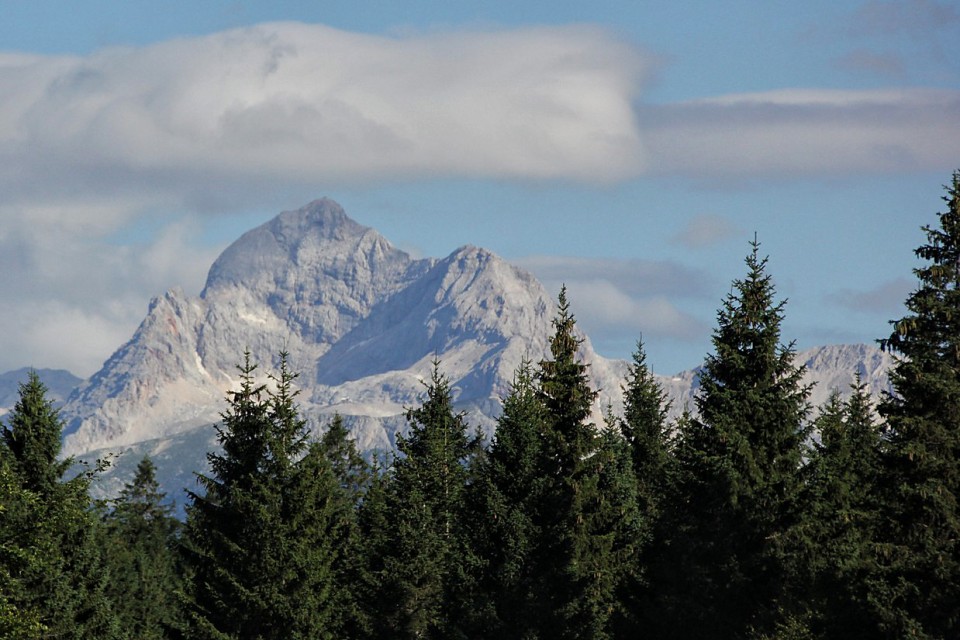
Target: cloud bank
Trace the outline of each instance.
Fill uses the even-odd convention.
[[[652,58],[600,28],[580,26],[430,33],[390,37],[345,32],[320,25],[274,23],[136,48],[109,48],[84,56],[47,56],[0,52],[0,259],[7,277],[0,279],[0,296],[9,303],[0,310],[0,371],[25,365],[64,366],[87,376],[133,332],[150,298],[171,286],[198,287],[215,251],[196,244],[196,215],[263,207],[272,212],[301,205],[283,197],[288,191],[320,196],[329,188],[418,179],[457,178],[609,184],[648,175],[723,181],[901,171],[952,171],[957,158],[951,141],[960,139],[960,90],[830,91],[799,89],[714,97],[674,104],[644,104],[642,92]],[[678,291],[690,291],[698,277],[649,264],[567,264],[563,275],[540,263],[549,285],[564,279],[584,302],[584,321],[612,334],[660,333],[682,341],[703,331],[694,318],[677,306]],[[674,240],[696,247],[724,233],[706,218]],[[124,236],[144,223],[151,233],[135,246]]]
[[[395,178],[456,176],[609,181],[636,175],[643,162],[632,102],[639,89],[645,65],[639,53],[599,29],[583,27],[545,28],[495,32],[472,32],[393,38],[350,33],[318,25],[276,23],[140,48],[112,48],[79,58],[0,54],[0,137],[0,184],[5,191],[32,200],[53,192],[65,197],[81,192],[169,194],[176,199],[208,187],[279,181],[310,184]]]
[[[715,97],[674,104],[641,106],[640,116],[652,171],[658,174],[728,178],[792,178],[797,176],[832,177],[855,174],[931,171],[948,172],[956,161],[956,151],[947,141],[960,139],[960,91],[925,89],[857,91],[795,89]]]
[[[566,285],[573,312],[584,331],[596,342],[634,341],[642,334],[645,338],[697,341],[709,332],[709,327],[695,316],[679,306],[679,300],[711,300],[717,288],[713,277],[702,271],[669,261],[601,259],[553,256],[533,256],[513,261],[532,272],[555,296],[562,285]]]

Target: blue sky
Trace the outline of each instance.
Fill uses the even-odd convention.
[[[653,369],[668,373],[697,365],[708,351],[717,307],[743,269],[749,241],[757,234],[781,296],[788,299],[784,336],[802,348],[824,343],[869,342],[884,335],[912,285],[913,249],[924,240],[920,225],[935,223],[945,184],[960,162],[960,11],[951,3],[927,0],[783,3],[749,2],[416,2],[56,2],[9,0],[0,5],[0,295],[0,371],[22,366],[61,367],[89,376],[137,327],[151,298],[174,286],[198,294],[212,258],[245,230],[320,196],[334,197],[355,218],[415,254],[443,257],[462,244],[480,245],[534,272],[554,292],[566,281],[577,317],[601,354],[626,358],[642,333]]]

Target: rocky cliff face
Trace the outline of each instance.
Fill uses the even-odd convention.
[[[67,424],[64,452],[87,459],[109,452],[124,452],[104,479],[102,490],[108,494],[119,488],[145,452],[156,460],[159,476],[169,490],[191,485],[192,472],[206,469],[205,453],[215,446],[213,424],[225,406],[225,395],[238,384],[236,366],[247,349],[264,375],[275,370],[277,355],[284,350],[299,377],[301,411],[315,428],[323,429],[335,411],[344,416],[362,450],[392,448],[398,430],[405,429],[404,408],[418,404],[435,359],[450,381],[455,400],[473,425],[490,432],[514,373],[524,358],[536,362],[546,355],[556,301],[532,275],[477,247],[462,247],[443,259],[413,259],[374,231],[351,220],[335,202],[320,199],[296,211],[286,212],[237,239],[212,265],[202,295],[194,298],[175,290],[153,300],[139,330],[105,364],[103,368],[70,396],[62,411]],[[810,400],[818,405],[834,386],[846,390],[857,370],[873,392],[886,388],[890,357],[864,345],[824,347],[797,355],[808,368],[808,379],[821,381]],[[594,419],[602,421],[601,407],[621,405],[626,362],[599,358],[585,337],[580,354],[590,366],[591,380],[601,392]],[[696,370],[660,379],[672,401],[674,414],[694,405]]]
[[[137,333],[109,359],[103,368],[71,397],[63,411],[68,423],[65,453],[75,454],[170,437],[216,421],[227,391],[236,386],[236,366],[246,348],[265,373],[272,371],[282,350],[300,376],[302,411],[320,426],[336,411],[347,417],[362,447],[391,447],[396,429],[402,427],[404,407],[415,405],[434,360],[439,360],[461,407],[476,410],[478,426],[489,429],[516,369],[524,357],[536,361],[544,357],[555,303],[532,276],[481,248],[463,247],[442,260],[410,258],[373,230],[353,222],[332,200],[318,200],[299,210],[285,213],[241,237],[214,262],[201,296],[191,299],[174,290],[153,301]],[[582,351],[600,385],[618,392],[616,368],[597,356],[586,340]]]

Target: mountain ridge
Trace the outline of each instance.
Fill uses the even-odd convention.
[[[279,215],[242,235],[212,263],[203,292],[192,297],[175,288],[152,300],[142,324],[97,373],[74,390],[63,406],[65,455],[96,456],[117,450],[162,457],[169,483],[183,483],[205,467],[205,452],[216,444],[210,425],[218,421],[228,392],[238,385],[237,366],[246,348],[264,376],[275,369],[281,350],[299,376],[301,411],[317,431],[323,429],[335,412],[342,415],[362,450],[390,449],[405,426],[405,411],[419,402],[435,361],[449,380],[455,401],[475,426],[490,435],[516,370],[523,360],[537,362],[547,356],[556,302],[533,275],[482,248],[466,245],[441,258],[413,258],[373,230],[352,220],[335,201],[324,198]],[[873,392],[886,389],[891,357],[870,346],[824,346],[798,355],[797,364],[809,364],[808,381],[819,375],[829,386],[848,387],[856,370]],[[600,395],[592,418],[602,424],[607,406],[619,410],[628,362],[600,357],[582,332],[580,354]],[[675,413],[694,406],[696,369],[673,376],[658,376]],[[105,477],[104,487],[117,482],[138,461],[118,463]],[[811,398],[812,405],[825,400],[829,390],[822,384]]]

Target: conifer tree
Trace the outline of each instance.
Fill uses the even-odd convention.
[[[385,562],[393,538],[388,518],[387,490],[391,477],[387,470],[390,465],[376,459],[371,466],[370,482],[357,509],[357,543],[351,550],[349,570],[350,574],[351,594],[356,605],[347,637],[376,639],[383,637],[388,627],[386,622],[393,605],[382,598],[387,580]]]
[[[639,553],[638,563],[632,573],[632,580],[622,597],[625,609],[631,612],[632,623],[637,632],[649,633],[660,614],[658,605],[654,604],[658,589],[659,575],[669,575],[675,569],[661,561],[666,555],[665,545],[670,533],[662,517],[662,502],[669,500],[675,479],[675,461],[671,447],[671,429],[667,417],[670,405],[665,393],[647,364],[643,342],[639,341],[633,356],[624,388],[624,411],[622,419],[617,420],[617,427],[628,447],[637,494],[637,505],[640,530],[636,541]]]
[[[671,475],[672,456],[670,450],[670,433],[667,417],[670,407],[667,396],[646,363],[646,355],[642,341],[637,344],[624,389],[624,417],[619,423],[621,432],[629,445],[641,503],[641,510],[646,521],[651,524],[657,519],[661,501],[666,491]]]
[[[537,600],[534,588],[539,569],[537,549],[543,540],[540,527],[543,516],[540,512],[545,480],[541,468],[541,451],[545,413],[537,392],[530,363],[525,360],[515,374],[510,392],[504,400],[503,408],[488,455],[481,459],[468,494],[470,516],[475,524],[471,529],[470,549],[476,560],[471,597],[471,629],[473,637],[520,638],[538,638],[538,628],[545,616],[544,603]]]
[[[134,478],[121,489],[113,510],[105,518],[111,573],[109,592],[115,606],[120,625],[129,637],[147,640],[171,637],[174,632],[183,627],[176,593],[182,588],[175,553],[180,522],[173,516],[173,505],[166,503],[166,495],[160,491],[156,476],[156,468],[151,459],[146,456],[139,462]]]
[[[23,486],[13,469],[7,447],[0,447],[0,638],[21,638],[25,640],[39,640],[48,628],[41,621],[43,604],[30,597],[31,577],[41,575],[49,558],[57,553],[56,545],[50,531],[50,523],[46,522],[37,495]]]
[[[339,504],[334,511],[340,520],[335,530],[338,537],[334,545],[341,550],[341,561],[334,566],[334,574],[339,600],[335,610],[335,628],[341,629],[344,637],[360,637],[363,626],[358,585],[362,584],[365,564],[364,557],[365,541],[362,537],[357,511],[367,498],[371,486],[374,481],[374,470],[358,451],[355,443],[350,437],[341,415],[337,413],[316,444],[316,448],[329,463],[341,491],[334,492]],[[372,536],[377,534],[367,532]]]
[[[281,354],[279,374],[274,379],[275,391],[255,382],[255,369],[248,352],[240,369],[241,385],[233,394],[217,428],[222,453],[210,454],[211,476],[199,476],[205,494],[192,493],[185,534],[185,556],[189,569],[186,594],[193,638],[307,639],[340,637],[335,612],[340,603],[334,566],[339,560],[337,528],[342,520],[337,511],[346,502],[335,497],[340,489],[321,447],[308,444],[306,423],[299,416],[292,384],[296,376],[287,369],[286,354]]]
[[[923,226],[927,241],[914,252],[924,264],[914,270],[918,285],[906,300],[907,315],[893,322],[893,332],[881,345],[899,355],[891,377],[895,392],[881,403],[878,410],[887,422],[884,487],[887,496],[885,530],[889,532],[880,560],[885,573],[885,624],[889,637],[945,638],[960,635],[960,496],[960,171],[954,173],[944,197],[948,209],[940,214],[938,227]]]
[[[612,493],[607,493],[611,479],[605,476],[614,463],[591,417],[597,392],[591,388],[585,364],[580,361],[577,352],[582,341],[575,335],[575,323],[563,287],[558,298],[558,313],[553,322],[555,332],[550,341],[551,358],[541,362],[538,373],[539,395],[545,410],[544,439],[541,451],[541,467],[545,480],[544,496],[540,508],[544,517],[541,526],[543,543],[538,551],[542,568],[537,595],[550,609],[541,627],[542,638],[609,638],[618,596],[631,564],[625,563],[619,551],[629,545],[621,537],[616,515],[629,506],[620,503]],[[630,500],[635,504],[635,487]]]
[[[747,259],[747,278],[733,282],[733,288],[718,313],[718,326],[713,335],[714,353],[708,356],[700,376],[700,390],[696,400],[698,414],[683,425],[678,453],[681,467],[679,495],[671,502],[678,511],[674,546],[677,582],[667,591],[675,594],[670,625],[678,637],[744,637],[750,632],[761,633],[772,629],[788,578],[782,549],[786,534],[796,522],[802,445],[805,438],[808,389],[801,385],[802,370],[793,364],[794,350],[780,343],[783,302],[777,303],[771,277],[766,272],[767,259],[759,257],[756,240]]]
[[[409,434],[398,437],[397,447],[402,455],[395,460],[391,476],[385,488],[385,508],[383,513],[388,533],[380,549],[382,569],[376,588],[377,626],[374,630],[376,637],[411,638],[436,638],[449,636],[460,622],[452,615],[455,589],[465,574],[462,523],[463,498],[467,483],[467,462],[476,445],[467,434],[463,414],[454,411],[448,382],[436,361],[422,406],[408,410]]]
[[[31,372],[26,382],[20,385],[19,398],[2,432],[3,452],[13,486],[13,495],[25,501],[13,507],[9,515],[21,518],[15,525],[20,548],[43,549],[42,555],[35,555],[17,570],[18,591],[8,594],[8,604],[39,620],[46,637],[69,638],[120,638],[121,630],[106,592],[109,577],[103,552],[102,534],[94,517],[88,493],[91,475],[81,474],[67,481],[63,477],[73,460],[59,460],[62,425],[59,415],[46,395],[47,391],[36,372]]]
[[[795,534],[798,547],[796,563],[799,576],[797,599],[807,602],[807,613],[812,617],[811,630],[823,637],[876,638],[878,631],[870,597],[870,585],[875,576],[873,564],[873,542],[876,538],[879,498],[877,481],[880,470],[880,430],[874,419],[870,396],[858,373],[852,395],[844,402],[837,391],[833,392],[814,423],[821,439],[815,443],[807,468],[803,519]]]
[[[335,476],[339,481],[351,503],[355,505],[363,496],[371,480],[371,470],[370,465],[357,450],[356,443],[350,438],[348,430],[341,415],[336,413],[327,429],[321,436],[319,440],[319,445],[325,456],[330,461]]]

